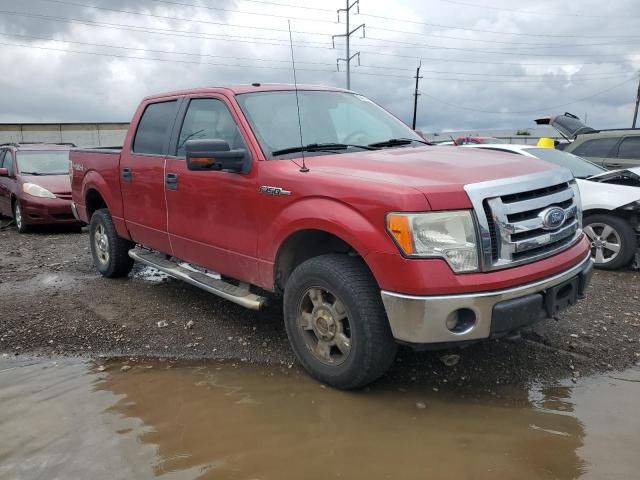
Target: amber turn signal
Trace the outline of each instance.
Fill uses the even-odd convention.
[[[387,228],[401,249],[406,255],[410,255],[414,253],[413,241],[409,223],[410,219],[405,215],[389,214],[387,217]]]

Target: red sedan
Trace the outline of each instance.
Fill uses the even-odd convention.
[[[69,175],[69,155],[70,145],[44,144],[0,144],[0,214],[14,218],[19,233],[25,233],[34,225],[46,225],[63,224],[80,226],[82,224],[74,217],[71,207],[71,189]]]

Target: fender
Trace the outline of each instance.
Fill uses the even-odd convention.
[[[385,234],[384,217],[382,213],[378,225],[351,206],[340,201],[325,197],[307,197],[287,206],[278,216],[269,223],[269,228],[263,229],[258,246],[258,256],[263,260],[259,274],[262,284],[272,286],[274,281],[273,267],[276,261],[279,250],[284,243],[291,235],[304,230],[320,230],[336,236],[348,244],[364,259],[371,251],[390,252],[398,252],[390,237]]]
[[[119,193],[119,180],[117,176],[113,179],[108,179],[112,182],[118,182],[118,191],[114,193],[114,189],[110,187],[109,182],[99,173],[95,170],[89,170],[84,176],[82,180],[82,196],[83,204],[79,206],[86,212],[86,206],[85,204],[88,192],[93,189],[99,193],[105,202],[110,213],[119,236],[130,240],[130,236],[125,224],[123,214],[123,205]]]
[[[591,210],[615,210],[636,201],[640,200],[640,188],[632,186],[628,186],[595,182],[587,180],[577,179],[580,192],[583,212],[587,212]]]

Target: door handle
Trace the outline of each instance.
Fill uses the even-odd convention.
[[[177,190],[178,188],[178,174],[174,173],[167,173],[166,176],[166,181],[165,179],[167,189],[172,190]]]
[[[121,173],[123,181],[130,183],[132,179],[132,176],[131,169],[127,167],[124,167]]]

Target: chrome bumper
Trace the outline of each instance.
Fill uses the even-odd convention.
[[[589,280],[592,269],[590,254],[578,264],[561,273],[539,281],[504,290],[458,295],[426,296],[414,296],[382,291],[382,297],[393,335],[398,341],[419,344],[458,342],[483,339],[491,336],[494,316],[494,307],[501,302],[517,299],[534,300],[536,305],[540,305],[544,296],[534,294],[542,294],[549,289],[577,277],[584,278],[585,287]],[[470,314],[469,309],[475,316],[473,324],[460,331],[451,331],[447,326],[447,319],[462,309]],[[514,316],[527,314],[527,318],[532,317],[523,303],[524,310],[515,308],[511,311],[507,310],[505,314]],[[540,311],[540,316],[528,323],[533,323],[538,320],[550,316]],[[522,322],[518,323],[516,318],[519,327],[523,326]],[[503,318],[506,311],[501,311]]]

